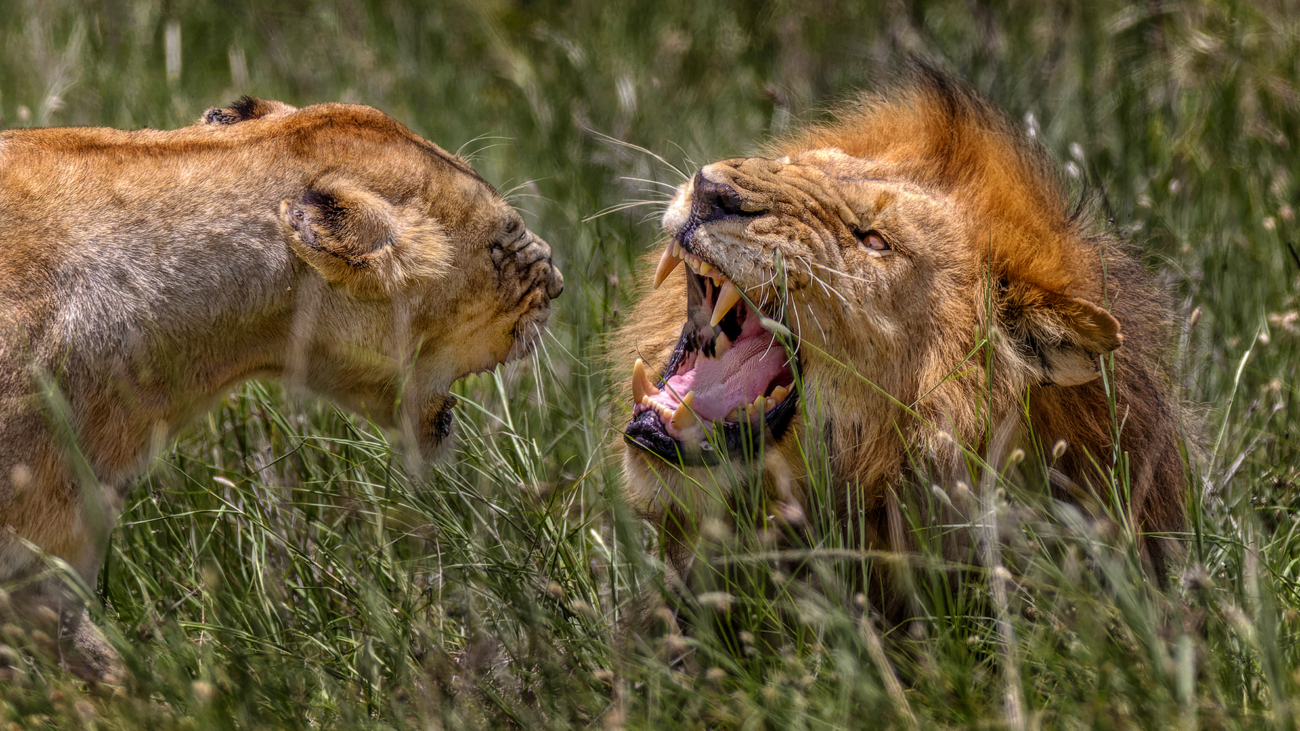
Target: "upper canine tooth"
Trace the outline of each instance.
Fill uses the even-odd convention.
[[[694,412],[690,408],[695,396],[694,391],[690,391],[683,399],[671,417],[671,426],[675,429],[679,431],[683,430],[691,426],[695,423],[696,419]]]
[[[717,295],[716,303],[711,316],[710,325],[715,327],[736,304],[741,298],[740,293],[734,283],[729,280],[722,285]]]
[[[701,261],[699,264],[698,273],[702,276],[708,275],[713,269],[712,265],[707,262]]]
[[[656,290],[675,268],[681,263],[682,259],[674,254],[675,245],[670,243],[666,248],[655,273],[654,286]]]
[[[646,397],[659,395],[660,391],[651,382],[647,375],[645,366],[642,360],[638,358],[634,363],[632,381],[633,394],[635,403],[642,403]]]

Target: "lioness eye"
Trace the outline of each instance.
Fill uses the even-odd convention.
[[[874,251],[887,251],[891,249],[888,243],[878,231],[872,230],[863,233],[857,233],[856,235],[860,242],[867,248]]]

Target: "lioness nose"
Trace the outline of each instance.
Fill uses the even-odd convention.
[[[700,170],[693,178],[692,215],[702,223],[738,216],[751,216],[755,214],[743,209],[741,196],[730,184],[712,181]]]

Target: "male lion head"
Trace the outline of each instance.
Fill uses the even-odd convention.
[[[707,164],[680,186],[662,221],[668,238],[649,293],[630,314],[616,346],[631,380],[632,414],[623,436],[630,503],[662,528],[672,569],[689,567],[688,547],[701,514],[725,501],[735,480],[759,477],[779,514],[799,515],[814,452],[828,455],[838,512],[869,545],[898,549],[908,544],[890,496],[910,483],[951,489],[971,478],[967,456],[1020,445],[1050,455],[1062,439],[1066,450],[1051,464],[1053,487],[1069,499],[1110,484],[1118,411],[1133,485],[1128,508],[1144,531],[1177,530],[1182,524],[1182,477],[1175,408],[1158,360],[1169,315],[1145,271],[1071,210],[1051,163],[1038,144],[976,94],[942,74],[923,68],[891,96],[866,102],[774,144],[767,154]]]

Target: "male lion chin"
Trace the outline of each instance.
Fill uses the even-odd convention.
[[[960,504],[963,484],[974,484],[966,450],[1057,454],[1050,468],[1051,489],[1058,499],[1086,503],[1124,492],[1112,489],[1114,454],[1126,453],[1132,491],[1120,508],[1144,534],[1144,551],[1158,572],[1164,569],[1170,547],[1153,535],[1182,529],[1184,487],[1178,404],[1161,365],[1171,317],[1162,291],[1111,235],[1095,230],[1070,204],[1049,156],[1011,121],[964,85],[923,66],[888,97],[843,110],[835,120],[776,141],[764,155],[709,163],[680,186],[662,221],[667,240],[649,290],[630,314],[614,345],[621,368],[631,372],[631,412],[623,437],[628,502],[659,529],[671,579],[687,580],[699,526],[731,500],[731,485],[759,478],[773,516],[806,515],[810,461],[830,465],[827,500],[846,536],[870,549],[907,550],[910,544],[896,496],[937,485]],[[1128,414],[1115,449],[1112,413]]]

